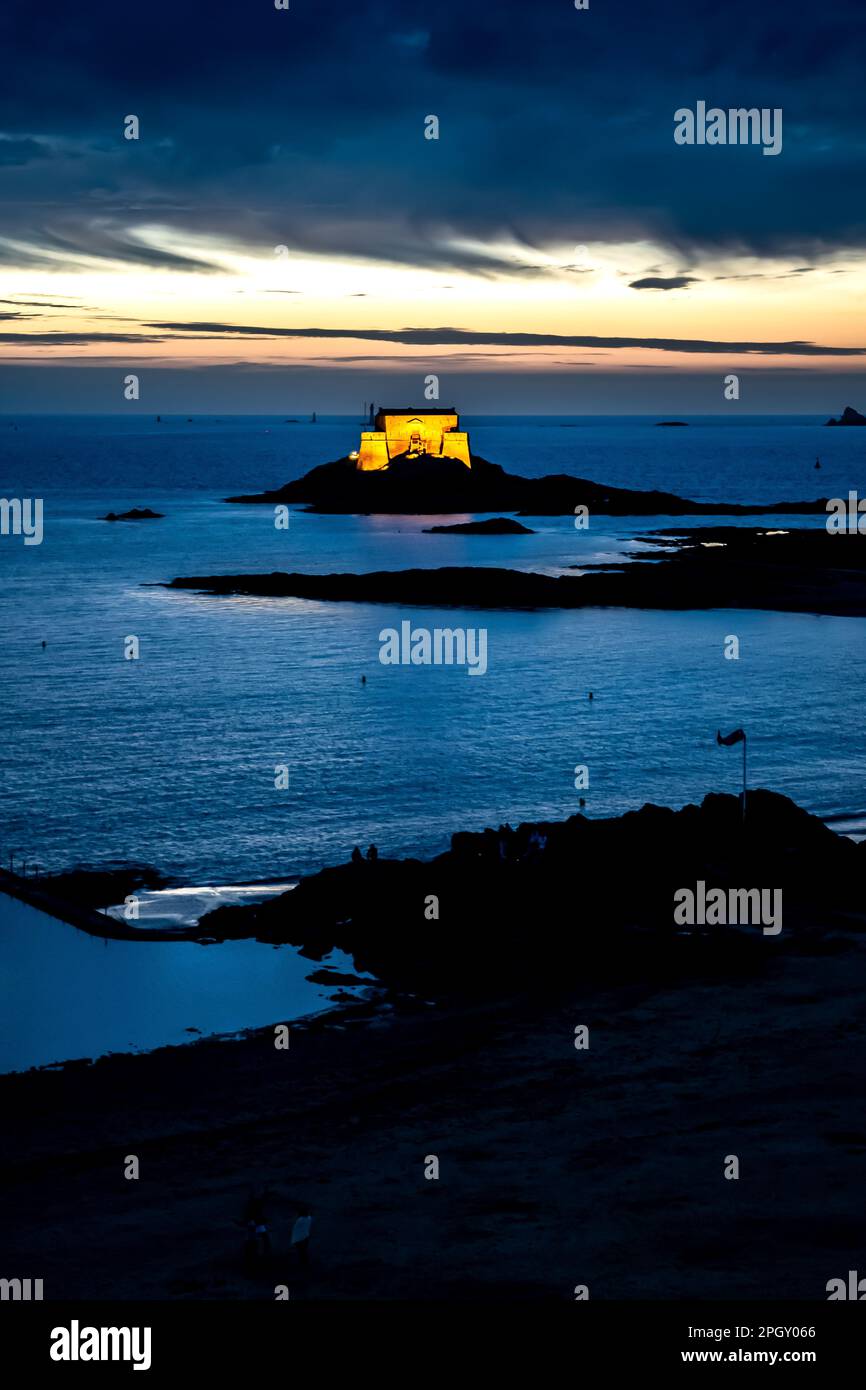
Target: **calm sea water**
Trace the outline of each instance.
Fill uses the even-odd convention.
[[[0,537],[1,851],[57,870],[79,861],[146,860],[186,885],[236,885],[258,879],[285,880],[347,858],[354,844],[376,843],[384,855],[439,853],[456,830],[576,812],[575,764],[589,766],[588,814],[609,816],[651,801],[675,806],[740,784],[740,750],[716,747],[716,728],[748,728],[752,782],[777,788],[852,832],[866,824],[866,770],[862,726],[866,646],[863,621],[739,612],[677,613],[618,610],[475,614],[381,606],[214,598],[154,587],[177,575],[256,570],[356,571],[447,564],[499,564],[547,571],[635,554],[643,533],[672,519],[595,519],[580,533],[567,518],[539,519],[532,537],[459,537],[423,535],[430,518],[318,517],[293,511],[289,531],[275,531],[271,509],[226,505],[223,495],[278,485],[356,446],[358,421],[328,419],[315,426],[254,418],[156,421],[140,417],[0,419],[0,496],[43,497],[46,527],[42,546]],[[308,962],[251,941],[206,948],[186,943],[98,943],[0,896],[0,970],[5,998],[0,1070],[157,1044],[294,1017],[322,1006],[323,990],[307,983]],[[630,487],[659,487],[702,499],[765,502],[866,490],[866,431],[824,429],[818,421],[701,420],[684,429],[658,429],[650,420],[467,420],[476,452],[526,475],[565,472]],[[378,660],[380,631],[407,618],[428,626],[482,625],[488,629],[489,672],[475,679],[459,668],[383,667]],[[166,513],[161,522],[110,525],[97,518],[139,504]],[[723,660],[723,640],[739,635],[741,660]],[[124,660],[124,638],[139,637],[140,660]],[[274,788],[276,766],[289,767],[289,788]]]
[[[101,941],[0,893],[0,961],[4,1004],[0,1017],[0,1073],[69,1060],[188,1043],[203,1035],[230,1035],[239,1030],[307,1016],[332,1007],[333,987],[308,980],[313,964],[289,946],[271,947],[252,941],[227,942],[207,948],[190,942],[153,942]],[[353,967],[350,958],[335,950],[324,963],[342,972]],[[365,991],[342,987],[357,996]]]
[[[0,693],[4,715],[0,848],[56,869],[78,861],[144,859],[189,884],[286,878],[346,859],[355,843],[376,842],[382,854],[438,853],[455,830],[575,812],[574,765],[589,765],[588,813],[610,816],[650,800],[675,806],[739,784],[739,754],[715,746],[716,727],[744,725],[749,732],[753,782],[778,788],[819,814],[857,816],[866,809],[866,774],[861,715],[866,659],[863,621],[753,613],[571,612],[469,614],[458,621],[488,628],[489,671],[479,679],[458,668],[381,667],[379,631],[408,617],[426,626],[453,626],[455,612],[284,600],[221,599],[149,587],[181,574],[281,569],[330,571],[482,563],[549,570],[633,553],[642,532],[670,519],[596,519],[581,533],[566,518],[540,519],[531,537],[424,536],[430,518],[320,517],[293,511],[289,531],[275,531],[271,509],[224,504],[227,492],[275,486],[356,445],[358,421],[290,425],[271,417],[156,421],[139,416],[0,419],[0,495],[45,498],[45,540],[40,547],[3,537]],[[569,472],[629,487],[661,487],[707,500],[764,501],[866,490],[866,430],[828,430],[815,420],[700,420],[683,429],[656,429],[650,420],[468,420],[475,451],[518,472]],[[143,504],[167,514],[161,522],[110,525],[99,516]],[[723,660],[723,638],[740,637],[741,660]],[[140,638],[140,660],[123,660],[127,635]],[[289,766],[289,789],[273,786],[278,764]]]

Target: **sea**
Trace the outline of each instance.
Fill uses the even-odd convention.
[[[427,535],[426,528],[450,517],[318,516],[292,506],[287,530],[276,528],[273,507],[226,503],[226,496],[274,488],[358,447],[358,417],[157,417],[142,415],[0,416],[0,496],[43,499],[43,543],[0,536],[0,859],[53,870],[136,860],[155,865],[179,891],[291,882],[375,843],[381,856],[431,856],[446,849],[453,832],[571,815],[612,816],[651,802],[675,807],[742,786],[741,749],[718,747],[715,733],[741,726],[748,732],[749,783],[781,791],[847,834],[866,835],[866,754],[863,735],[866,620],[740,611],[674,612],[611,610],[486,612],[204,595],[161,587],[175,576],[279,570],[326,573],[462,565],[500,566],[556,574],[647,555],[646,532],[686,524],[731,524],[730,518],[592,517],[584,530],[569,517],[523,518],[532,536]],[[817,417],[683,417],[685,428],[659,428],[657,417],[463,417],[475,453],[527,477],[562,472],[622,487],[667,490],[703,501],[758,503],[866,493],[866,430],[829,428]],[[487,628],[487,671],[481,678],[458,666],[388,666],[379,661],[382,631],[407,619],[417,626]],[[15,986],[39,1008],[39,949],[25,972],[19,930],[14,931]],[[107,523],[102,516],[136,506],[164,513],[159,521]],[[256,989],[240,982],[236,1027],[249,1026]],[[768,514],[755,523],[783,529],[824,520]],[[132,943],[134,951],[177,950],[182,943]],[[726,638],[739,639],[739,660],[725,659]],[[82,953],[81,979],[93,977],[88,949]],[[577,767],[587,767],[589,787],[577,788]]]

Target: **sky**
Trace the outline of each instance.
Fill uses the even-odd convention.
[[[268,0],[153,0],[139,8],[92,0],[64,7],[6,0],[0,25],[0,410],[355,411],[366,401],[422,401],[427,376],[437,375],[442,403],[473,411],[750,413],[866,409],[866,14],[861,0],[732,0],[728,3],[592,0],[580,11],[571,0],[371,0],[289,0],[285,10]],[[758,144],[677,142],[678,114],[701,103],[708,109],[756,108],[775,115],[782,148],[770,155]],[[139,401],[126,402],[127,374],[138,376]],[[739,399],[724,397],[727,375],[737,375]]]

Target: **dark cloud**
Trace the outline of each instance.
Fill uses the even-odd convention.
[[[346,339],[400,343],[406,345],[440,346],[465,344],[479,346],[642,348],[675,352],[819,356],[866,356],[866,347],[833,347],[801,341],[781,342],[730,341],[639,337],[610,337],[513,332],[491,332],[447,327],[429,328],[377,329],[233,325],[212,321],[174,322],[154,322],[144,326],[155,330],[181,333],[187,336],[200,334],[238,337]]]
[[[93,343],[123,343],[138,344],[157,343],[165,341],[162,337],[148,334],[95,332],[86,330],[79,332],[54,332],[0,333],[0,342],[15,345],[43,344],[48,345],[83,345]],[[17,317],[0,315],[0,317]]]
[[[65,309],[80,311],[87,307],[77,303],[59,302],[44,300],[36,300],[16,299],[0,299],[0,303],[20,306],[44,308]]]
[[[678,275],[669,277],[655,276],[649,276],[630,282],[630,288],[637,289],[647,289],[672,290],[686,287],[700,278],[687,275]]]
[[[866,187],[858,154],[866,141],[866,90],[862,81],[862,0],[788,1],[783,11],[746,0],[703,6],[685,24],[678,6],[623,0],[580,14],[564,0],[505,0],[485,8],[452,0],[378,0],[374,7],[324,0],[278,12],[271,4],[201,6],[200,0],[150,0],[142,23],[121,22],[114,0],[90,0],[46,14],[30,0],[7,0],[0,30],[4,59],[0,120],[6,151],[3,233],[28,248],[6,256],[33,265],[51,263],[45,252],[207,270],[207,258],[145,249],[133,232],[145,222],[160,221],[182,238],[206,235],[248,251],[286,243],[302,251],[493,274],[548,275],[539,248],[652,238],[689,263],[718,248],[818,262],[838,248],[860,247],[866,232]],[[679,147],[673,142],[673,112],[701,97],[709,105],[782,107],[784,150],[771,160],[752,147]],[[526,248],[518,267],[495,249],[506,235]],[[140,141],[123,140],[125,115],[141,119]],[[440,140],[423,140],[427,113],[440,116]]]

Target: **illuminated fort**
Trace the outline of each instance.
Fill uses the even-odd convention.
[[[387,470],[395,459],[440,458],[456,459],[471,468],[468,434],[459,429],[459,416],[453,409],[435,408],[377,409],[370,406],[370,429],[361,432],[360,448],[356,455],[350,455],[356,462],[357,469],[364,471]]]

